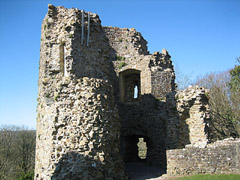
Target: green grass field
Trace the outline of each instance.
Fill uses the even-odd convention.
[[[212,175],[209,174],[205,175],[201,175],[187,176],[179,178],[173,179],[176,180],[240,180],[240,174],[218,174]]]

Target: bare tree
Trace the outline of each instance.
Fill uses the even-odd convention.
[[[35,131],[32,131],[24,129],[20,131],[19,130],[18,135],[16,147],[18,151],[19,158],[17,159],[21,170],[24,172],[22,173],[26,173],[34,168],[35,150]]]
[[[186,89],[189,85],[191,85],[193,81],[192,82],[192,77],[189,75],[184,73],[179,69],[178,65],[175,65],[174,71],[175,70],[176,81],[177,89],[180,90]]]
[[[237,59],[236,57],[237,62],[239,65],[235,65],[235,66],[230,72],[231,77],[229,85],[230,87],[230,97],[233,113],[233,121],[234,121],[239,132],[240,132],[240,58],[239,56]]]
[[[232,93],[230,88],[229,85],[231,78],[229,71],[224,71],[226,72],[216,73],[210,73],[197,80],[196,84],[200,86],[202,86],[208,89],[209,89],[208,97],[209,99],[211,114],[212,120],[210,123],[211,129],[214,129],[214,132],[212,132],[213,138],[212,140],[222,139],[228,137],[237,137],[238,133],[236,132],[234,118],[235,117],[234,112],[234,108],[233,103],[231,100],[231,95]]]
[[[34,164],[35,144],[35,131],[31,131],[26,128],[27,127],[7,126],[2,126],[0,129],[0,179],[3,180],[15,180],[24,174],[28,172],[33,172],[34,168]]]

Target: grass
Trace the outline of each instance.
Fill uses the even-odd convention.
[[[187,176],[174,179],[175,180],[240,180],[240,174],[215,174],[213,175],[207,174],[205,175],[201,175]]]

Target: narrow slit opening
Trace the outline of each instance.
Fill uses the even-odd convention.
[[[135,85],[134,90],[134,99],[137,99],[138,97],[138,87],[139,86]]]

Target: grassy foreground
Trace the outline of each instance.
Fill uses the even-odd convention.
[[[216,174],[212,175],[208,174],[206,175],[201,175],[187,176],[174,179],[175,180],[240,180],[240,174]]]

